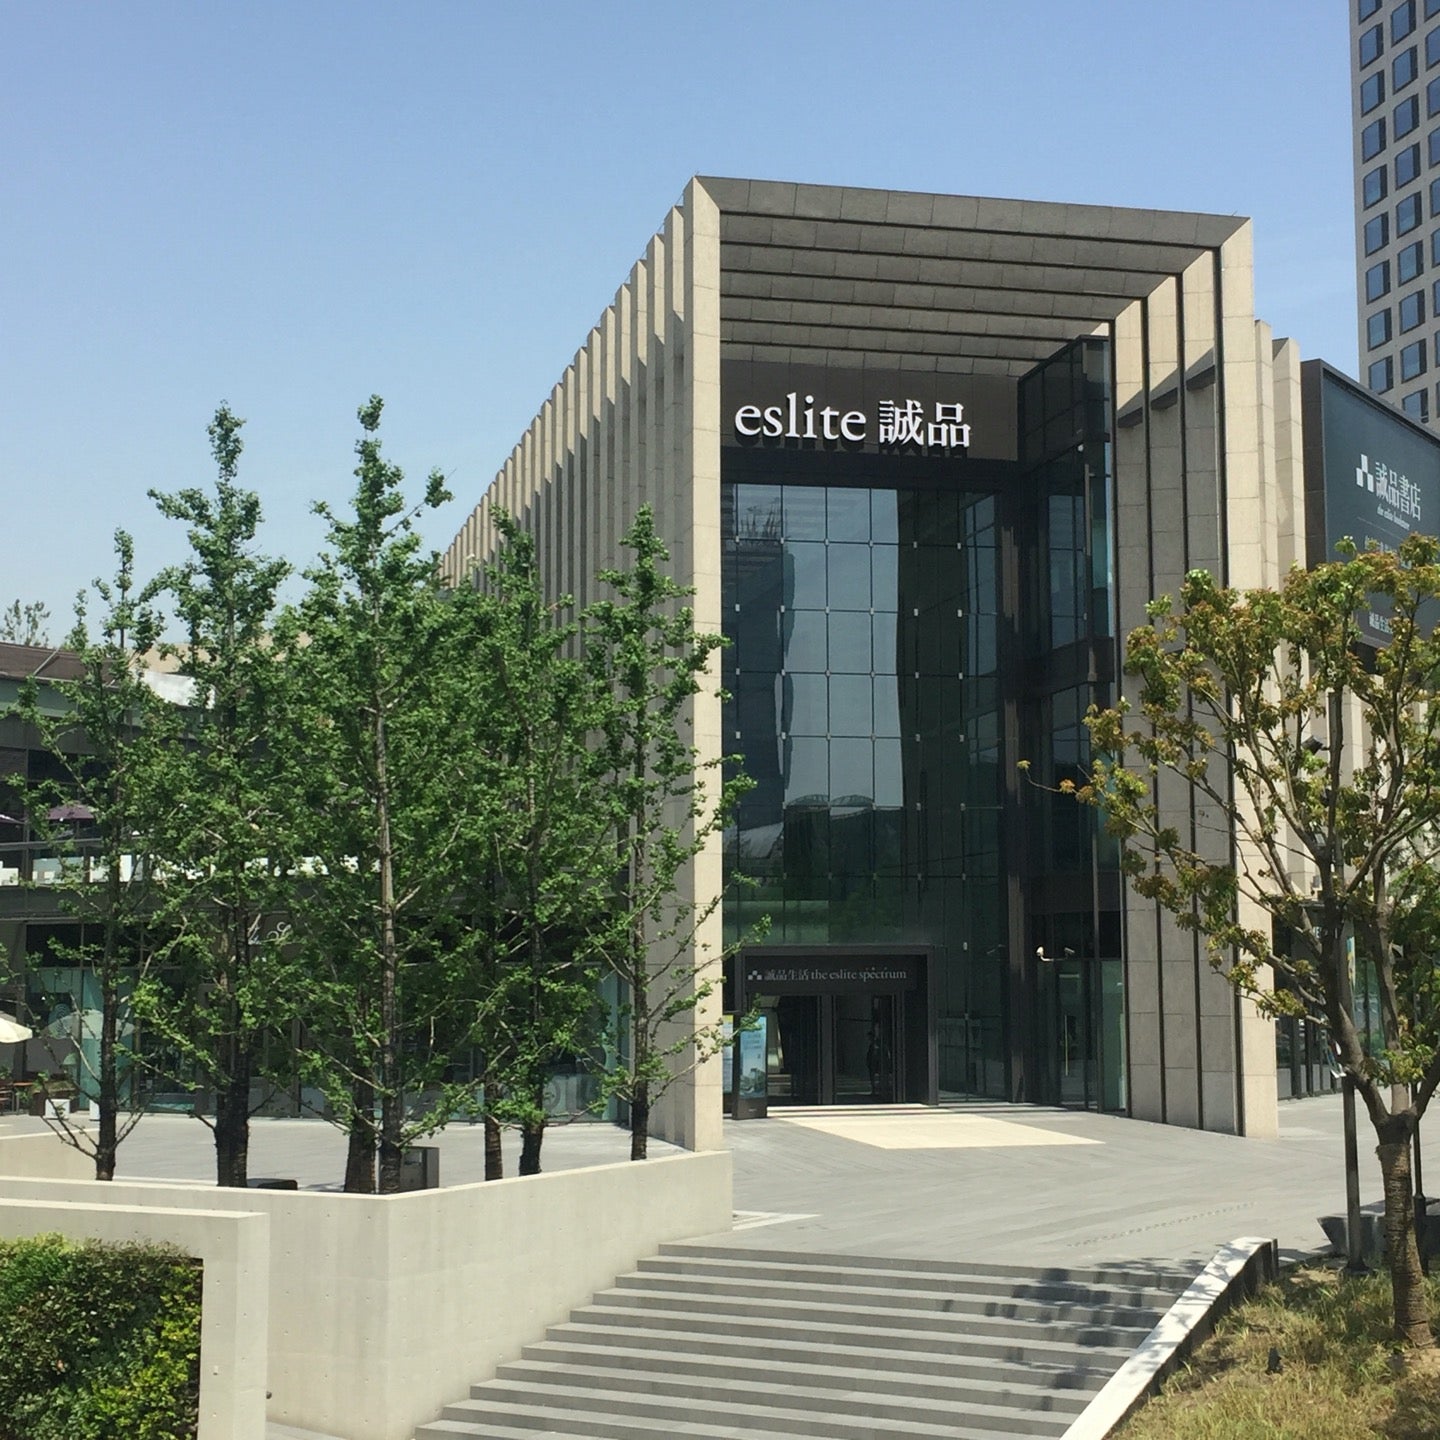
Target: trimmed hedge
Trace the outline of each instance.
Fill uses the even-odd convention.
[[[54,1235],[0,1243],[0,1440],[192,1440],[197,1430],[199,1375],[201,1275],[199,1263],[167,1247],[73,1242]]]

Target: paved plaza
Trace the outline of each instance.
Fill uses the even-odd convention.
[[[1208,1258],[1218,1245],[1244,1234],[1273,1237],[1292,1255],[1324,1244],[1315,1217],[1343,1209],[1341,1106],[1338,1096],[1282,1104],[1278,1141],[1250,1140],[1080,1111],[982,1103],[772,1112],[768,1120],[727,1122],[725,1135],[735,1159],[736,1244],[781,1249],[1049,1265]],[[304,1187],[340,1188],[345,1138],[330,1126],[315,1120],[257,1120],[252,1127],[250,1174],[293,1177]],[[206,1181],[214,1175],[209,1130],[191,1118],[150,1115],[121,1150],[121,1178]],[[546,1170],[627,1160],[629,1135],[609,1124],[589,1122],[551,1127],[542,1152]],[[483,1179],[483,1135],[480,1126],[456,1125],[434,1138],[445,1186]],[[1379,1175],[1363,1114],[1360,1132],[1362,1199],[1380,1198]],[[516,1174],[519,1137],[506,1135],[507,1175]],[[652,1141],[651,1155],[670,1153],[671,1146]]]
[[[1315,1217],[1344,1208],[1341,1100],[1326,1097],[1282,1105],[1278,1141],[1250,1140],[1088,1112],[968,1103],[934,1110],[818,1112],[765,1122],[732,1123],[726,1131],[735,1154],[735,1210],[795,1216],[775,1224],[742,1215],[734,1243],[787,1249],[1040,1265],[1076,1265],[1209,1259],[1219,1245],[1243,1235],[1277,1238],[1283,1251],[1294,1256],[1325,1244]],[[1380,1198],[1378,1164],[1361,1128],[1362,1200]]]

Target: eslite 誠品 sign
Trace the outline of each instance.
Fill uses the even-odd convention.
[[[766,405],[742,404],[735,410],[733,419],[735,434],[742,439],[810,441],[860,445],[871,439],[871,417],[863,410],[817,405],[815,395],[792,391],[786,394],[782,403]],[[914,398],[880,400],[876,408],[874,441],[883,448],[910,448],[947,454],[968,449],[971,442],[971,426],[964,418],[964,404],[956,402],[933,401],[929,407]]]

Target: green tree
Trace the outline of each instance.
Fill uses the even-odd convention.
[[[646,1158],[652,1107],[685,1068],[716,1054],[726,1041],[723,1024],[692,1024],[696,1009],[716,990],[723,957],[700,949],[699,932],[721,903],[722,893],[685,895],[692,865],[718,835],[749,781],[742,776],[722,782],[720,759],[702,760],[689,735],[691,700],[702,691],[712,654],[724,643],[722,636],[697,632],[685,589],[663,570],[669,559],[648,507],[642,507],[621,542],[632,554],[630,568],[601,570],[599,578],[617,598],[596,602],[585,613],[586,660],[606,699],[597,732],[597,752],[607,773],[615,858],[612,925],[604,947],[606,963],[623,988],[624,1046],[607,1079],[609,1089],[630,1107],[631,1159]]]
[[[93,1157],[97,1180],[113,1179],[118,1146],[144,1113],[143,1090],[122,1022],[128,1008],[123,986],[141,976],[147,957],[143,938],[149,911],[149,840],[154,773],[174,729],[172,713],[144,680],[144,657],[156,641],[158,621],[153,605],[155,587],[140,584],[135,577],[133,541],[125,531],[115,532],[116,567],[113,581],[96,580],[93,587],[103,609],[92,634],[85,592],[76,599],[76,623],[66,643],[80,664],[77,678],[47,681],[45,698],[33,677],[24,684],[16,710],[32,727],[65,776],[62,785],[37,788],[30,799],[33,812],[64,803],[91,833],[81,849],[72,842],[74,822],[51,825],[51,838],[72,851],[68,872],[80,882],[68,888],[66,903],[77,922],[78,943],[55,947],[56,957],[93,974],[98,988],[98,1037],[84,993],[72,998],[76,1059],[95,1093],[97,1123],[94,1131],[63,1118],[54,1123],[68,1142]],[[91,1061],[86,1043],[98,1038],[98,1058]]]
[[[474,938],[455,916],[462,889],[463,756],[446,703],[454,688],[447,668],[455,659],[455,625],[471,616],[447,601],[436,580],[434,557],[422,552],[413,518],[449,498],[439,473],[430,474],[421,508],[406,504],[401,470],[384,459],[378,434],[384,402],[374,396],[359,410],[357,488],[347,517],[317,505],[328,524],[327,550],[308,574],[309,591],[286,625],[305,641],[294,650],[308,709],[309,773],[303,788],[312,821],[305,852],[318,860],[315,877],[296,898],[294,936],[311,978],[301,1019],[307,1028],[303,1066],[351,1137],[346,1188],[367,1189],[377,1153],[381,1193],[399,1190],[405,1146],[441,1126],[470,1096],[469,1082],[448,1080],[449,1060],[473,1035],[479,999],[466,984]]]
[[[49,643],[47,625],[50,615],[48,608],[41,602],[23,603],[17,599],[0,611],[0,641],[30,646],[42,646]]]
[[[1440,982],[1440,640],[1432,628],[1440,582],[1436,540],[1412,535],[1395,555],[1369,552],[1290,574],[1279,591],[1226,589],[1201,570],[1187,575],[1176,606],[1164,598],[1150,606],[1150,623],[1129,636],[1125,671],[1137,680],[1135,704],[1091,713],[1088,721],[1098,758],[1076,791],[1124,842],[1124,866],[1132,887],[1205,937],[1212,964],[1266,1013],[1303,1016],[1326,1028],[1374,1126],[1384,1192],[1396,1335],[1416,1347],[1433,1346],[1413,1223],[1409,1143],[1440,1079]],[[1376,979],[1380,1003],[1380,1042],[1368,1048],[1354,1018],[1348,942]],[[1192,785],[1198,824],[1182,823],[1158,797],[1158,780],[1167,773]],[[1362,636],[1359,619],[1377,608],[1389,610],[1391,641],[1376,650]]]
[[[497,517],[503,545],[476,589],[456,592],[456,607],[479,607],[483,619],[458,628],[463,647],[447,670],[457,685],[457,712],[468,714],[463,744],[471,759],[465,778],[467,839],[473,848],[475,990],[484,1000],[477,1039],[484,1057],[483,1106],[487,1129],[487,1179],[501,1174],[498,1125],[515,1124],[522,1130],[521,1175],[538,1173],[547,1118],[546,1086],[558,1061],[589,1055],[600,1044],[599,942],[610,919],[610,893],[615,861],[603,764],[587,743],[601,716],[600,696],[586,667],[566,654],[577,638],[577,624],[562,618],[571,605],[568,596],[548,605],[543,593],[534,540],[504,514]]]
[[[162,514],[185,523],[191,556],[160,578],[176,604],[185,644],[166,647],[193,688],[182,736],[154,777],[155,821],[151,835],[157,870],[155,921],[164,973],[152,971],[136,995],[137,1010],[181,1059],[190,1079],[212,1093],[218,1184],[243,1187],[247,1181],[249,1121],[266,1045],[284,1043],[273,1022],[294,979],[285,920],[296,862],[292,798],[304,757],[287,737],[295,704],[284,652],[271,638],[277,592],[290,567],[254,547],[262,516],[258,497],[237,485],[241,421],[222,404],[208,429],[218,473],[213,495],[191,488],[171,494],[151,493]]]

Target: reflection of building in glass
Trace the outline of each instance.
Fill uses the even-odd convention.
[[[537,531],[553,590],[588,602],[630,516],[650,503],[703,628],[725,630],[724,701],[697,696],[693,732],[703,757],[737,756],[754,783],[725,839],[696,863],[693,894],[714,893],[730,867],[746,877],[697,941],[711,955],[768,916],[769,934],[729,963],[726,1002],[767,1014],[771,1100],[931,1100],[942,1092],[1092,1105],[1158,1120],[1261,1135],[1275,1132],[1275,1031],[1210,971],[1199,943],[1125,888],[1094,817],[1054,791],[1086,764],[1085,710],[1123,694],[1117,647],[1151,600],[1200,566],[1239,586],[1273,583],[1305,552],[1298,356],[1254,320],[1249,223],[1238,218],[712,179],[693,180],[449,551],[451,574],[494,544],[492,508],[499,504]],[[686,1144],[718,1141],[718,1068],[700,1067],[659,1124]],[[1164,795],[1179,824],[1201,823],[1185,794]]]

